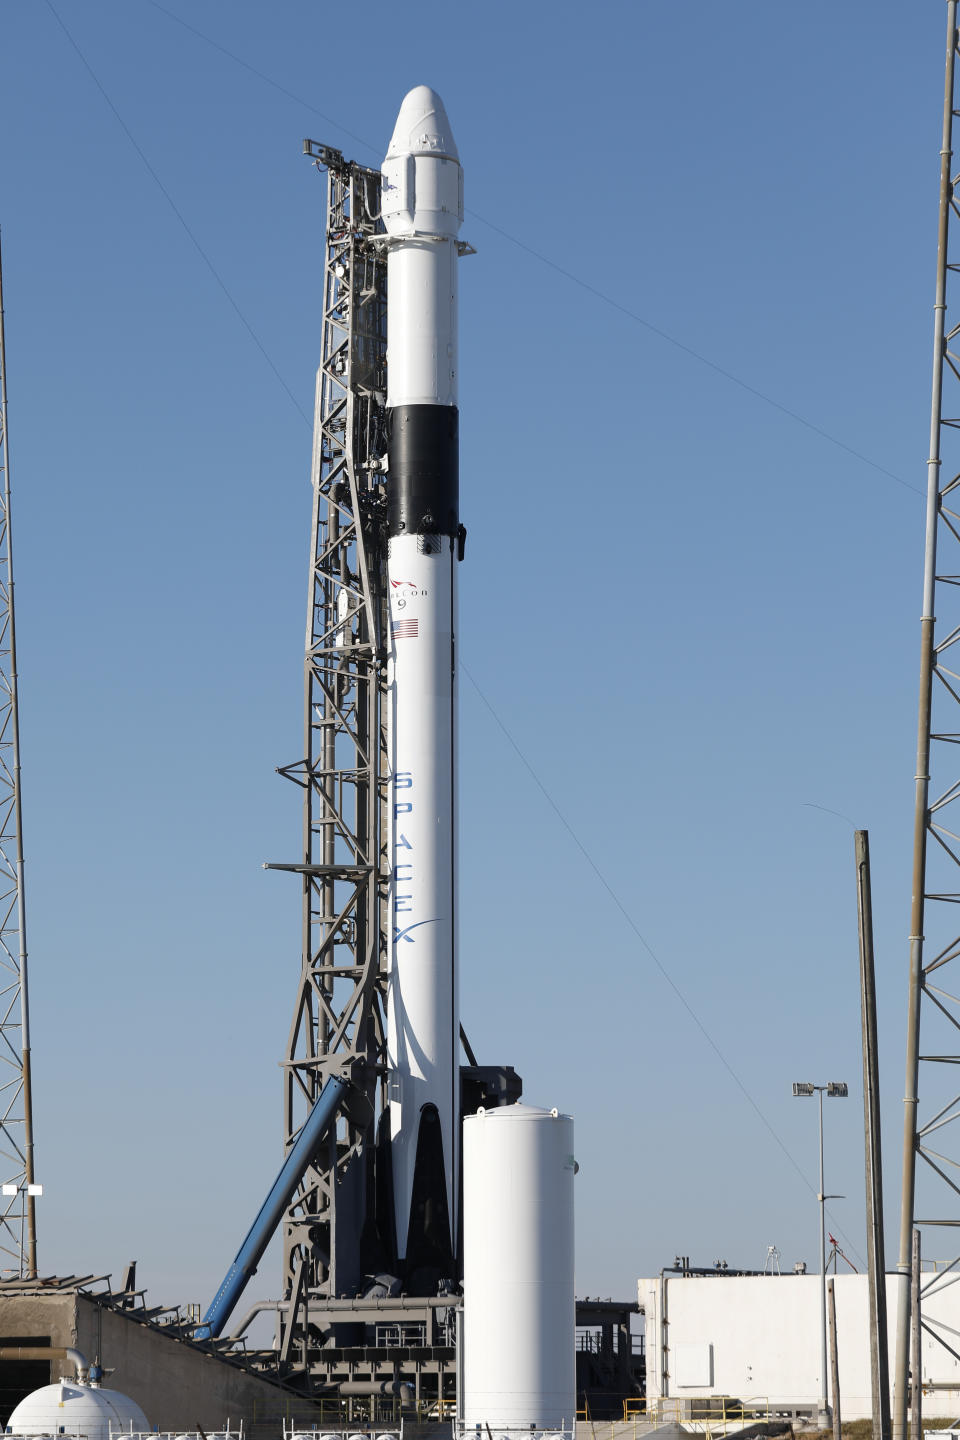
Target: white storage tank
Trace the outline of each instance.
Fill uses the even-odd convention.
[[[130,1398],[116,1391],[65,1380],[57,1383],[40,1388],[23,1399],[10,1415],[7,1425],[14,1436],[82,1436],[89,1440],[110,1440],[110,1429],[149,1433],[150,1425],[141,1408]]]
[[[464,1283],[463,1357],[461,1423],[467,1429],[498,1431],[572,1429],[575,1422],[574,1162],[572,1117],[518,1103],[465,1117],[463,1125]]]

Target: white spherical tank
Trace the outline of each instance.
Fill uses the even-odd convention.
[[[465,1117],[463,1125],[464,1287],[462,1423],[469,1428],[554,1430],[573,1427],[575,1420],[574,1162],[572,1117],[518,1103]]]
[[[40,1388],[23,1399],[10,1415],[7,1425],[14,1435],[32,1436],[47,1435],[84,1436],[88,1440],[110,1440],[110,1428],[146,1432],[151,1428],[141,1408],[130,1398],[116,1391],[65,1380]]]

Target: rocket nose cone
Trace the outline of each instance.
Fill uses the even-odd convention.
[[[432,154],[459,161],[459,156],[445,108],[439,95],[427,85],[420,85],[411,90],[403,100],[387,153],[387,159],[403,155]]]

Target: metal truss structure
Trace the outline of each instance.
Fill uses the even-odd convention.
[[[0,526],[0,1183],[0,1279],[33,1278],[37,1272],[33,1139],[25,909],[11,507],[11,493],[2,276],[0,259]]]
[[[339,151],[307,141],[303,149],[326,169],[328,191],[321,363],[317,379],[312,479],[314,496],[305,665],[304,758],[280,771],[303,788],[303,851],[300,863],[279,866],[302,876],[302,964],[285,1063],[284,1128],[288,1150],[329,1077],[349,1077],[366,1100],[343,1116],[330,1137],[328,1154],[310,1167],[284,1219],[280,1363],[308,1366],[308,1308],[351,1291],[360,1281],[364,1252],[362,1230],[373,1214],[375,1121],[385,1102],[385,901],[384,806],[386,802],[384,545],[385,487],[386,260],[373,236],[384,234],[379,217],[380,174],[345,160]]]
[[[946,68],[942,139],[933,382],[928,469],[915,814],[903,1167],[898,1266],[898,1303],[894,1381],[893,1433],[897,1440],[906,1440],[908,1388],[918,1397],[921,1377],[911,1365],[911,1274],[914,1229],[920,1227],[928,1256],[937,1260],[937,1269],[921,1274],[914,1323],[957,1354],[957,1338],[922,1320],[923,1299],[958,1279],[960,1256],[955,1236],[960,1223],[960,1097],[957,1080],[960,1057],[960,725],[960,373],[960,325],[946,326],[948,290],[957,290],[960,258],[953,248],[952,221],[960,216],[956,187],[960,178],[952,173],[952,126],[956,114],[957,0],[948,0]]]

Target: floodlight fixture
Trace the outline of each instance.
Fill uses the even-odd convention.
[[[829,1423],[830,1417],[827,1395],[827,1322],[826,1318],[825,1205],[826,1198],[844,1198],[837,1196],[827,1196],[825,1192],[823,1154],[823,1096],[845,1098],[849,1095],[847,1082],[831,1082],[821,1085],[803,1082],[793,1082],[792,1090],[794,1097],[812,1097],[816,1092],[819,1104],[819,1191],[817,1195],[820,1225],[820,1276],[821,1288],[820,1347],[821,1351],[819,1424],[823,1427]]]

